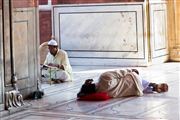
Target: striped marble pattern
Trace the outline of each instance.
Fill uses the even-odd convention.
[[[23,109],[25,110],[21,112],[16,112],[15,114],[11,113],[7,116],[2,118],[2,120],[64,120],[133,120],[137,119],[142,120],[157,120],[161,119],[166,120],[179,120],[180,106],[180,95],[179,91],[180,83],[179,84],[180,76],[180,63],[166,63],[147,67],[137,67],[142,77],[151,81],[159,83],[161,82],[165,82],[169,84],[169,91],[166,93],[162,93],[146,94],[141,97],[133,97],[112,99],[105,101],[96,102],[88,101],[76,101],[76,95],[85,79],[92,78],[96,81],[101,73],[107,70],[118,69],[120,67],[103,67],[97,66],[85,67],[79,66],[73,67],[74,73],[74,81],[69,83],[55,84],[51,85],[45,84],[42,86],[46,94],[43,99],[37,100],[26,100],[26,104],[30,106]]]

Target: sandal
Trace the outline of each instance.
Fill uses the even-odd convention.
[[[168,91],[168,85],[165,83],[159,83],[161,84],[156,84],[154,88],[154,92],[155,91],[159,93],[166,92]]]

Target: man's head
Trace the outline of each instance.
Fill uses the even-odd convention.
[[[82,86],[80,91],[77,95],[77,97],[81,97],[86,95],[91,94],[96,92],[96,87],[95,83],[91,83],[93,82],[93,79],[89,79],[85,80],[85,82]]]
[[[58,46],[57,42],[53,39],[51,39],[48,43],[49,50],[51,54],[55,56],[58,50]]]
[[[132,72],[134,72],[139,75],[139,71],[136,69],[132,69]]]

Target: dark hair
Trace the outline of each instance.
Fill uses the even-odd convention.
[[[134,72],[139,75],[139,71],[136,69],[132,69],[132,72]]]
[[[78,92],[77,97],[81,97],[89,94],[94,93],[96,92],[96,88],[95,83],[91,83],[93,82],[93,79],[87,79],[83,85],[82,86],[79,93]]]

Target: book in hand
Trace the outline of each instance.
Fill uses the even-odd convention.
[[[43,64],[41,66],[42,69],[54,68],[58,68],[56,67]]]

